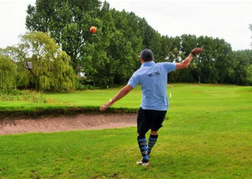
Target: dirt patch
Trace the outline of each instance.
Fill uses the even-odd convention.
[[[54,132],[74,130],[95,130],[109,128],[118,128],[136,126],[136,115],[138,114],[133,113],[129,113],[121,114],[89,114],[88,115],[82,114],[71,116],[60,116],[54,117],[42,116],[38,118],[24,118],[22,117],[18,119],[7,119],[9,118],[0,119],[0,135],[11,134],[27,133],[36,132]]]

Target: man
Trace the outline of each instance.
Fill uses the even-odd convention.
[[[175,70],[184,69],[188,67],[192,60],[194,56],[202,52],[202,48],[194,48],[184,61],[177,63],[166,62],[160,63],[155,63],[153,54],[151,50],[147,49],[143,50],[140,54],[141,63],[142,63],[141,67],[135,72],[129,80],[127,85],[122,88],[115,96],[106,103],[100,107],[100,110],[103,111],[107,108],[126,95],[134,88],[139,84],[141,84],[142,96],[142,100],[141,105],[138,112],[137,121],[137,131],[138,135],[137,139],[140,151],[142,155],[142,159],[136,163],[143,166],[149,166],[149,156],[158,138],[158,131],[161,127],[167,111],[169,107],[168,103],[167,90],[167,81],[168,73]],[[149,138],[148,143],[144,135],[150,130],[150,134]]]

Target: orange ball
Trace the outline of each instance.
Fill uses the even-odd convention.
[[[93,25],[90,29],[91,34],[92,33],[96,33],[97,32],[97,28],[94,26]]]

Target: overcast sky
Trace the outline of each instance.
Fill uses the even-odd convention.
[[[162,35],[175,36],[179,36],[183,34],[189,34],[198,36],[206,36],[223,39],[227,42],[231,44],[233,50],[237,50],[252,49],[251,45],[252,39],[252,33],[249,28],[249,24],[252,24],[252,0],[242,1],[219,1],[213,0],[209,1],[203,0],[194,1],[190,0],[115,0],[107,0],[111,8],[114,8],[120,11],[124,9],[128,12],[133,12],[138,16],[146,19],[149,24]],[[28,4],[35,5],[35,0],[0,0],[0,48],[5,48],[6,46],[18,44],[19,40],[18,36],[26,32],[25,25],[25,18],[27,14],[26,12]]]

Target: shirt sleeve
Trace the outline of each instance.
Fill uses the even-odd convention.
[[[176,63],[166,62],[163,63],[165,68],[167,71],[167,73],[172,72],[170,71],[175,71],[176,69]]]
[[[130,79],[129,78],[128,85],[129,85],[133,87],[134,89],[139,83],[139,81],[136,75],[134,73]]]

